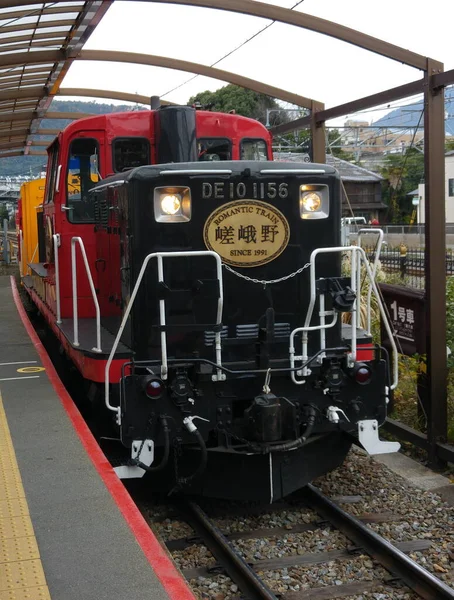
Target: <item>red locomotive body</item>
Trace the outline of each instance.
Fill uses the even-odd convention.
[[[158,110],[135,111],[90,117],[73,122],[61,132],[48,149],[48,159],[43,215],[45,247],[45,261],[32,265],[32,275],[25,280],[28,291],[84,377],[95,382],[105,381],[102,361],[77,350],[67,321],[73,319],[73,285],[71,273],[71,239],[79,236],[83,242],[95,289],[98,289],[98,280],[113,282],[111,294],[99,298],[101,313],[106,316],[120,314],[120,292],[115,274],[120,270],[119,248],[110,248],[108,263],[96,262],[96,245],[109,244],[107,236],[95,235],[93,207],[87,197],[81,197],[81,176],[90,177],[90,182],[84,186],[85,190],[106,177],[138,166],[185,160],[190,157],[179,155],[162,135],[162,120],[167,119],[175,129],[175,136],[183,136],[191,113],[183,107],[175,112],[172,107],[163,107]],[[189,109],[195,115],[198,161],[236,160],[243,159],[268,160],[272,158],[271,135],[258,121],[237,115]],[[94,319],[96,312],[86,271],[79,256],[77,268],[77,312],[83,328],[85,319]],[[55,249],[58,245],[59,289],[58,295],[55,263]],[[119,378],[122,360],[115,360],[113,366],[114,377]],[[111,227],[115,227],[115,213],[110,214]]]

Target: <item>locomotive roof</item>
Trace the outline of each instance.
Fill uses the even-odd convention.
[[[163,173],[173,171],[177,174],[181,172],[187,175],[203,175],[203,173],[217,172],[221,175],[230,173],[241,175],[248,169],[253,173],[262,173],[262,175],[276,175],[281,171],[293,172],[298,171],[316,174],[337,175],[337,170],[328,164],[263,161],[214,161],[212,162],[198,162],[174,163],[139,166],[128,171],[111,176],[105,179],[90,192],[98,191],[116,182],[143,181]]]

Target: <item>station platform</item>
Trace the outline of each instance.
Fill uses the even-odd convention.
[[[0,276],[0,600],[165,600],[195,600],[192,592],[150,529],[98,446],[58,377],[22,306],[14,279]]]

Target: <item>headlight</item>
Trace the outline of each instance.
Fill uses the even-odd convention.
[[[168,215],[174,215],[180,210],[181,206],[181,198],[179,194],[169,194],[161,197],[161,209],[163,214]]]
[[[299,199],[300,215],[302,219],[321,219],[329,217],[329,191],[328,186],[322,184],[305,184],[300,186],[300,195]]]
[[[320,197],[317,193],[313,192],[306,192],[302,197],[302,201],[303,207],[306,212],[313,212],[319,210],[321,206],[322,202]]]
[[[191,193],[189,187],[159,187],[154,189],[154,204],[155,220],[158,222],[172,223],[177,222],[188,222],[191,218]]]

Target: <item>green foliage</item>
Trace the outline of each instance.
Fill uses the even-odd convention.
[[[5,219],[9,221],[9,214],[7,209],[5,205],[1,203],[0,208],[0,230],[4,231],[3,230],[3,223],[4,219]]]
[[[409,222],[413,209],[411,198],[407,194],[417,188],[424,178],[424,158],[423,154],[414,148],[410,148],[405,154],[388,154],[385,160],[385,165],[381,170],[381,174],[385,179],[382,198],[388,205],[388,210],[387,221],[391,223],[402,223]]]
[[[328,135],[328,144],[330,147],[330,152],[336,157],[343,160],[350,162],[354,162],[355,158],[354,154],[349,152],[344,151],[342,148],[331,147],[330,145],[336,143],[336,141],[339,137],[339,132],[335,129],[331,129],[327,131]]]
[[[237,114],[252,118],[264,123],[266,122],[266,113],[267,109],[280,109],[279,104],[271,97],[231,84],[229,84],[213,92],[208,90],[199,93],[189,99],[188,104],[191,105],[198,102],[203,106],[209,107],[214,111],[223,112],[227,113],[233,110]],[[272,122],[277,125],[276,119]]]
[[[4,157],[0,162],[0,176],[31,176],[36,177],[46,168],[47,158],[44,154],[43,156],[32,156]],[[136,109],[130,105],[116,105],[101,103],[77,101],[61,101],[53,100],[49,110],[57,112],[69,112],[93,114],[105,114],[115,112],[124,112]],[[43,119],[41,123],[42,128],[63,129],[73,120],[63,119]],[[51,141],[50,136],[36,136],[35,139]]]
[[[454,370],[454,277],[448,277],[446,283],[446,312],[447,346],[451,350],[451,354],[448,358],[448,367]]]
[[[445,146],[445,150],[446,152],[453,151],[454,149],[454,139],[450,139],[446,141]]]

